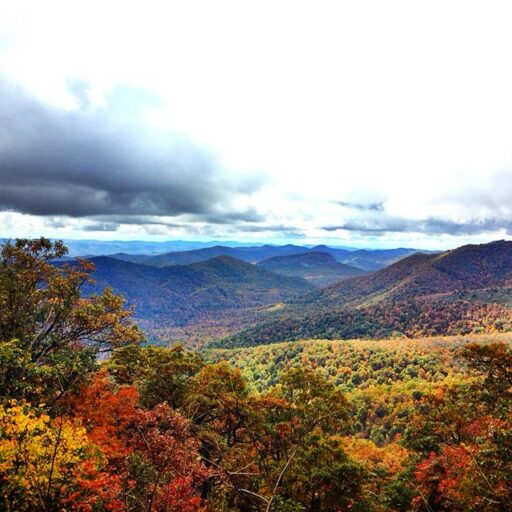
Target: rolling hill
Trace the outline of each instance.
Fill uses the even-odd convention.
[[[320,303],[328,303],[332,305],[355,305],[368,304],[390,300],[406,299],[438,294],[449,294],[456,292],[493,287],[502,287],[512,284],[512,242],[498,241],[493,243],[478,245],[469,245],[438,254],[415,254],[375,273],[335,285],[320,292],[316,300]]]
[[[309,252],[287,256],[278,256],[264,260],[258,263],[258,266],[279,274],[303,278],[316,286],[323,287],[351,277],[361,275],[364,273],[361,269],[337,262],[333,255],[326,252],[316,251],[309,251]]]
[[[188,325],[192,323],[208,323],[213,315],[219,325],[224,325],[223,320],[229,316],[229,322],[240,320],[252,309],[285,301],[312,290],[313,286],[302,279],[275,274],[260,267],[225,256],[222,256],[191,265],[181,265],[159,268],[120,260],[108,257],[90,258],[95,266],[95,272],[91,275],[96,282],[83,289],[88,294],[101,291],[107,286],[125,297],[128,303],[135,306],[135,318],[142,321],[143,327],[153,327],[164,328]]]
[[[348,250],[337,248],[332,248],[325,245],[317,245],[310,250],[324,252],[332,255],[337,261],[347,265],[359,268],[368,272],[379,270],[404,258],[418,252],[425,253],[429,253],[429,251],[420,251],[416,249],[406,248],[367,250],[369,249]]]
[[[512,301],[512,242],[499,241],[487,244],[463,246],[457,249],[438,254],[415,254],[377,272],[346,280],[324,289],[307,294],[271,315],[259,325],[245,330],[223,341],[222,346],[240,346],[306,338],[337,338],[366,337],[379,338],[395,335],[404,335],[410,337],[447,334],[464,334],[482,330],[486,332],[509,330],[512,325],[511,305]]]
[[[157,255],[144,256],[120,253],[112,255],[112,257],[129,261],[160,267],[172,265],[186,265],[208,260],[215,257],[224,256],[228,256],[243,261],[254,263],[275,256],[297,254],[310,251],[307,247],[290,245],[278,246],[268,245],[252,247],[233,247],[221,245],[185,251],[170,252]]]

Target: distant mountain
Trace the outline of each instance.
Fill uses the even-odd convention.
[[[189,241],[177,240],[157,242],[149,241],[128,241],[116,240],[112,241],[94,240],[82,240],[67,239],[63,241],[68,248],[70,257],[91,255],[100,256],[105,255],[109,256],[118,253],[145,255],[154,255],[168,252],[185,251],[208,247],[219,244],[219,242],[213,242]],[[244,246],[252,246],[259,244],[244,243],[233,241],[227,241],[222,243],[231,247]]]
[[[146,254],[135,254],[120,252],[116,252],[118,253],[109,254],[108,257],[119,260],[134,263],[140,264],[144,264],[154,256]],[[154,266],[153,264],[149,266]]]
[[[334,248],[323,245],[316,246],[312,248],[289,244],[281,246],[270,245],[243,247],[235,247],[220,245],[184,251],[176,251],[155,255],[148,255],[117,253],[110,255],[118,259],[160,267],[171,265],[184,265],[198,262],[224,255],[252,263],[258,263],[266,259],[279,256],[289,256],[314,252],[321,252],[332,255],[337,262],[366,271],[378,270],[407,256],[420,251],[401,248],[397,249],[369,250],[349,250],[341,248]]]
[[[280,255],[289,255],[309,252],[309,248],[288,244],[290,245],[278,246],[269,245],[249,247],[232,247],[220,245],[187,251],[171,252],[152,256],[142,257],[134,257],[130,255],[122,254],[115,254],[113,257],[130,261],[134,261],[154,266],[161,267],[172,265],[186,265],[203,261],[220,256],[227,256],[251,263],[255,263],[268,258]]]
[[[303,278],[316,286],[323,287],[351,277],[361,275],[364,273],[361,269],[340,263],[328,252],[313,251],[287,256],[276,256],[259,262],[258,266],[279,274]]]
[[[419,336],[443,334],[464,334],[477,330],[496,331],[512,329],[512,242],[500,241],[487,244],[463,246],[457,249],[438,254],[415,254],[374,273],[346,280],[296,299],[256,327],[248,329],[224,342],[226,346],[248,345],[305,338],[330,338],[385,337],[393,335]]]
[[[68,239],[64,241],[69,250],[69,257],[82,257],[109,256],[121,260],[161,267],[169,265],[185,265],[224,255],[252,263],[256,263],[272,257],[293,255],[308,252],[324,252],[332,255],[338,262],[367,271],[373,271],[378,270],[407,256],[414,253],[427,251],[407,248],[370,250],[353,248],[337,247],[330,247],[325,245],[309,246],[300,246],[291,244],[283,245],[263,245],[256,243],[252,243],[233,241],[217,242],[213,241],[208,242],[175,240],[158,242],[148,241],[127,241],[79,240]],[[0,239],[0,243],[4,243],[8,239]]]
[[[323,245],[317,245],[310,250],[325,252],[332,255],[337,261],[347,265],[359,268],[369,272],[381,269],[406,257],[417,252],[427,253],[430,251],[420,251],[416,249],[406,248],[369,250],[367,249],[347,250],[342,248],[333,248]]]
[[[181,265],[159,268],[120,260],[108,257],[96,257],[91,259],[95,266],[95,271],[92,276],[96,283],[87,286],[84,291],[88,293],[100,292],[107,286],[125,297],[128,303],[136,306],[135,317],[161,327],[170,326],[181,326],[204,319],[213,314],[220,318],[229,310],[231,315],[237,316],[235,311],[265,306],[287,300],[312,290],[313,286],[302,279],[275,274],[260,267],[225,256],[221,256],[210,260],[190,265]]]

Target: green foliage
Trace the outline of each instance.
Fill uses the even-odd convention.
[[[46,358],[42,361],[34,361],[30,353],[18,339],[0,343],[0,390],[1,388],[0,400],[7,401],[13,398],[24,399],[37,404],[41,401],[49,406],[54,406],[65,392],[77,392],[85,377],[98,369],[96,351],[89,346],[79,350],[69,346],[64,346],[50,358]]]
[[[224,349],[210,349],[203,352],[206,359],[210,361],[226,360],[238,367],[256,389],[263,390],[278,383],[280,375],[287,369],[301,366],[305,364],[317,369],[327,378],[333,381],[345,391],[367,388],[376,385],[391,385],[395,383],[416,380],[435,382],[444,380],[447,376],[459,374],[464,368],[455,356],[456,351],[474,338],[470,337],[459,337],[447,340],[440,338],[413,340],[401,339],[377,341],[338,341],[314,340],[276,344],[246,348]],[[489,337],[490,341],[496,337]]]

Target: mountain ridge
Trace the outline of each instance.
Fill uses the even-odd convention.
[[[330,253],[312,250],[309,252],[288,256],[276,256],[259,262],[257,265],[271,271],[285,275],[301,277],[314,284],[320,287],[326,286],[347,278],[353,277],[365,273],[362,269],[344,264],[337,261]]]
[[[268,245],[254,246],[234,247],[219,245],[190,250],[168,252],[155,255],[116,253],[109,256],[119,259],[161,267],[172,265],[189,264],[207,260],[217,256],[226,255],[234,258],[252,263],[258,263],[266,259],[279,256],[289,256],[314,252],[323,252],[332,255],[336,261],[368,272],[378,270],[406,256],[419,252],[428,252],[415,249],[400,248],[396,249],[376,249],[371,251],[364,249],[348,249],[329,247],[323,245],[311,247],[290,244],[282,245]]]
[[[102,256],[89,259],[95,266],[95,271],[90,274],[95,282],[84,286],[84,292],[88,294],[100,292],[107,286],[125,297],[128,304],[135,306],[135,318],[143,323],[145,327],[151,326],[160,328],[183,326],[196,322],[209,322],[214,314],[214,320],[221,323],[228,311],[237,311],[240,317],[256,308],[264,307],[287,300],[298,295],[312,290],[313,286],[302,279],[275,274],[257,266],[225,256],[218,257],[191,265],[179,265],[160,268],[142,264],[124,261],[106,256]]]
[[[374,273],[348,279],[323,289],[317,290],[293,300],[280,310],[257,325],[226,339],[223,346],[243,346],[245,336],[249,343],[285,341],[305,337],[345,338],[350,337],[385,337],[395,333],[408,336],[436,334],[453,334],[470,332],[481,327],[487,330],[507,330],[512,328],[512,317],[508,300],[503,301],[502,297],[511,297],[512,283],[512,242],[497,241],[486,244],[471,244],[439,254],[415,254]]]

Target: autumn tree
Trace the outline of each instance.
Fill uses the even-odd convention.
[[[77,388],[83,377],[95,368],[97,354],[121,345],[141,341],[140,331],[130,321],[131,311],[124,309],[124,299],[107,289],[100,295],[82,296],[82,288],[90,279],[94,267],[89,261],[77,260],[72,263],[60,263],[59,259],[66,255],[67,250],[62,242],[41,238],[36,240],[22,239],[5,243],[0,252],[0,381],[4,397],[39,400],[52,405],[68,390]]]
[[[83,386],[79,396],[71,396],[71,408],[76,419],[84,425],[88,437],[99,449],[102,455],[102,472],[92,481],[91,477],[80,481],[84,490],[94,490],[98,498],[94,500],[89,499],[88,503],[104,509],[128,512],[145,511],[171,512],[177,510],[190,512],[202,510],[201,490],[204,482],[211,477],[211,472],[202,461],[199,452],[200,441],[191,434],[189,420],[165,403],[159,404],[149,410],[139,406],[137,389],[132,385],[117,385],[108,378],[108,374],[103,370],[96,374],[92,382]]]
[[[431,395],[423,398],[409,430],[409,445],[424,454],[424,458],[416,467],[415,476],[419,495],[411,502],[419,511],[429,506],[431,510],[450,511],[466,510],[471,512],[498,511],[509,511],[512,498],[512,434],[511,407],[512,359],[510,349],[502,343],[468,344],[461,353],[467,364],[475,373],[474,381],[449,388],[440,388]]]
[[[4,406],[0,406],[0,497],[2,510],[13,512],[31,512],[57,510],[73,495],[76,503],[86,498],[89,492],[78,492],[87,466],[92,477],[97,478],[98,462],[94,447],[90,443],[83,428],[70,420],[62,417],[54,419],[25,403],[12,400]]]
[[[218,473],[206,490],[210,500],[218,506],[243,511],[313,510],[336,511],[352,505],[359,495],[363,469],[345,454],[342,444],[335,436],[347,426],[349,410],[348,403],[341,392],[314,370],[302,368],[289,371],[283,377],[280,385],[271,391],[261,395],[251,393],[240,373],[224,362],[205,366],[191,379],[186,409],[192,422],[192,427],[200,441],[202,458]]]
[[[464,348],[461,353],[462,357],[467,361],[469,367],[484,377],[484,384],[487,391],[489,391],[494,399],[505,399],[510,400],[511,396],[512,382],[512,350],[503,342],[485,344],[471,343]]]

